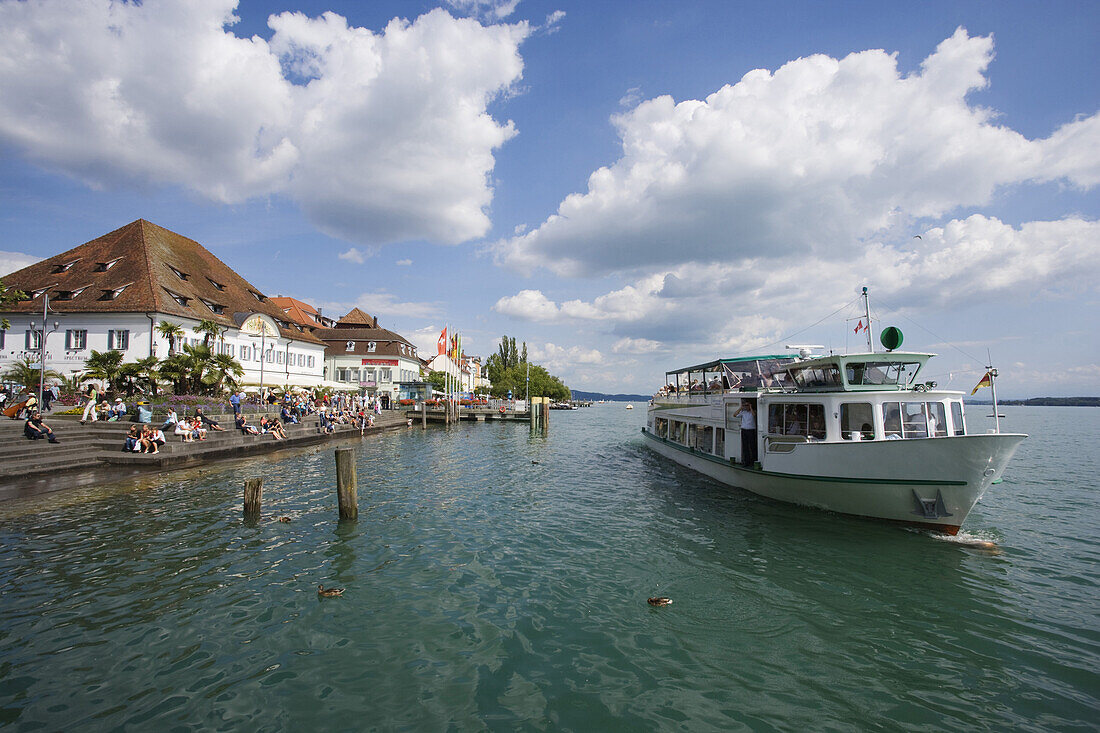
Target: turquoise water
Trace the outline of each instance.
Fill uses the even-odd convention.
[[[851,730],[1094,730],[1100,717],[1100,513],[1095,492],[1100,409],[1005,407],[1007,429],[1031,432],[1005,477],[966,520],[963,536],[996,541],[997,555],[891,526],[783,505],[728,489],[658,458],[641,444],[645,410],[609,405],[553,415],[545,438],[517,424],[473,424],[387,434],[358,443],[360,521],[338,524],[332,446],[0,505],[0,724],[12,730]],[[252,527],[240,518],[244,478],[264,476],[264,521]],[[343,598],[318,599],[318,583],[347,587]],[[672,596],[669,608],[647,606],[652,595]]]

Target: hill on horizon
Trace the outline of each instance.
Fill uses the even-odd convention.
[[[651,395],[627,394],[610,394],[577,390],[572,390],[573,400],[599,400],[629,402],[643,401],[647,401],[651,399]]]

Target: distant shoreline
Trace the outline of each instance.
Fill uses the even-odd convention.
[[[1044,397],[1037,397],[1024,400],[998,400],[999,406],[1067,406],[1100,407],[1100,397],[1072,397],[1066,398]],[[992,404],[991,400],[967,400],[967,404],[988,405]]]

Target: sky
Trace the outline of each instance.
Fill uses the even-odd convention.
[[[444,325],[461,332],[466,353],[489,356],[505,333],[527,343],[530,355],[576,390],[651,394],[669,370],[722,357],[784,352],[790,344],[812,344],[839,352],[865,349],[858,294],[868,287],[874,330],[893,324],[905,333],[904,349],[937,352],[926,377],[969,393],[990,358],[999,370],[998,397],[1100,395],[1100,195],[1100,2],[719,2],[480,0],[397,2],[214,0],[0,0],[0,271],[7,273],[143,218],[198,241],[268,295],[292,295],[337,316],[361,307],[430,353]]]

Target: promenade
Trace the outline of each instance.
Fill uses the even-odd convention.
[[[97,422],[80,425],[79,416],[46,414],[45,421],[54,431],[61,443],[51,444],[44,440],[30,441],[23,436],[23,420],[0,419],[0,500],[20,494],[20,488],[56,474],[93,471],[111,475],[139,472],[143,470],[167,470],[192,466],[213,460],[247,456],[353,437],[361,431],[350,425],[337,425],[335,433],[321,433],[316,415],[307,416],[300,425],[285,425],[287,440],[275,440],[271,435],[247,436],[234,429],[232,414],[211,415],[226,431],[208,431],[207,440],[185,443],[180,436],[166,435],[168,441],[156,454],[124,452],[123,447],[131,422]],[[364,430],[364,435],[406,427],[407,420],[402,411],[388,411],[375,418],[375,425]],[[248,413],[249,420],[258,422],[263,413]],[[275,417],[278,413],[272,410],[267,416]]]

